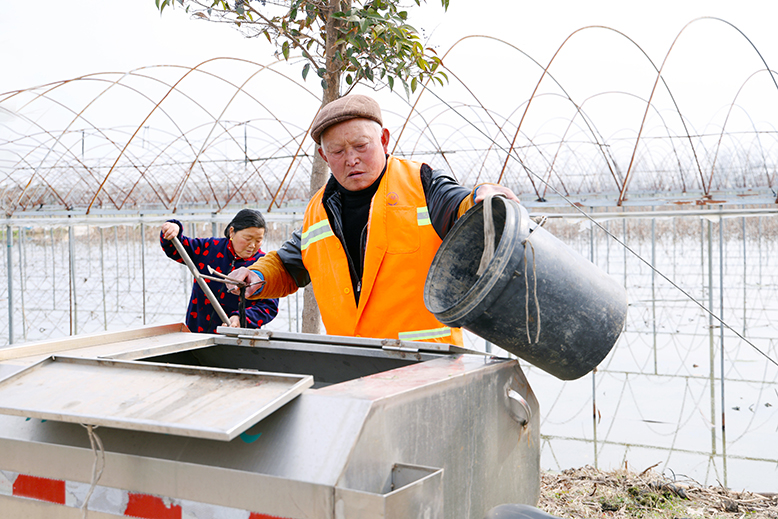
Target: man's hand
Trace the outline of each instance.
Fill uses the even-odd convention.
[[[245,267],[241,267],[227,274],[231,278],[240,281],[242,281],[248,285],[245,290],[245,296],[248,298],[255,294],[261,289],[263,285],[258,283],[264,280],[259,273]],[[225,285],[230,292],[237,295],[240,291],[238,286],[228,283]]]
[[[498,195],[499,194],[503,195],[507,198],[516,202],[517,204],[521,202],[511,189],[497,184],[482,184],[477,188],[474,200],[476,204],[482,201],[490,194]]]

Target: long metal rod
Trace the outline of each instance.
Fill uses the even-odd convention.
[[[726,433],[726,423],[725,386],[725,348],[724,327],[720,325],[720,366],[721,402],[720,406],[721,410],[722,454],[722,458],[724,487],[727,487],[727,456]],[[724,260],[724,219],[722,218],[719,223],[719,281],[720,285],[719,296],[720,309],[722,320],[724,317],[724,271],[725,267]]]
[[[106,285],[105,278],[104,257],[105,257],[104,250],[104,231],[102,227],[99,228],[100,240],[100,263],[101,277],[102,299],[104,330],[108,330],[107,310],[106,295]]]
[[[709,331],[709,376],[711,416],[711,455],[716,456],[716,433],[715,418],[716,414],[715,403],[715,356],[714,333],[714,321],[712,313],[709,313],[708,323]],[[708,307],[713,309],[713,279],[712,248],[712,224],[710,220],[707,220],[707,244],[708,302]]]
[[[57,309],[56,296],[57,291],[56,284],[57,279],[56,272],[56,260],[57,260],[55,247],[54,234],[53,227],[49,229],[49,233],[51,241],[52,263],[52,307],[55,311]]]
[[[742,332],[745,336],[747,332],[747,262],[747,250],[746,227],[746,220],[743,216],[742,221],[743,252],[743,330]]]
[[[69,246],[69,274],[71,301],[70,309],[71,321],[71,335],[78,335],[78,309],[76,283],[75,262],[75,241],[73,225],[68,226]]]
[[[596,368],[592,373],[592,388],[593,436],[593,445],[594,465],[598,469],[597,421],[596,385]],[[594,225],[590,226],[589,241],[590,248],[589,253],[591,263],[595,263],[594,231]]]
[[[24,248],[25,237],[26,239],[24,228],[20,226],[19,231],[19,263],[20,281],[19,286],[20,302],[22,318],[22,336],[24,341],[27,342],[27,323],[25,309],[25,297],[24,299],[26,273],[25,270],[26,260],[26,256]]]
[[[13,316],[13,272],[12,268],[13,264],[12,253],[13,244],[12,231],[12,227],[7,224],[6,229],[7,256],[8,298],[8,314],[9,344],[14,344]]]
[[[145,224],[141,221],[140,228],[140,244],[141,266],[142,288],[142,321],[145,326],[146,322],[146,288],[145,265]]]
[[[61,211],[50,212],[36,211],[34,216],[17,214],[9,217],[0,217],[0,225],[35,226],[101,225],[135,225],[142,221],[148,225],[157,225],[161,219],[165,219],[170,215],[169,211],[160,211],[156,213],[152,210],[145,210],[141,218],[136,212],[63,216]],[[720,215],[726,217],[758,217],[778,215],[778,206],[743,209],[681,209],[669,211],[601,211],[589,213],[585,216],[577,212],[565,213],[545,212],[547,205],[540,208],[527,204],[532,214],[543,215],[550,219],[560,218],[565,219],[573,219],[590,218],[594,220],[631,219]],[[298,225],[305,207],[301,206],[297,208],[291,208],[286,212],[271,212],[263,215],[267,223],[288,223]],[[228,223],[233,215],[220,213],[214,218],[218,222]],[[203,213],[195,211],[191,213],[195,218],[201,218]]]
[[[230,326],[229,318],[217,300],[207,283],[203,278],[177,237],[173,237],[172,242],[183,260],[199,285],[208,298],[217,313],[219,317],[226,326]]]
[[[651,224],[651,264],[655,268],[651,270],[651,283],[652,305],[652,322],[653,348],[654,374],[658,374],[657,341],[657,329],[656,306],[656,239],[656,219],[652,217]]]

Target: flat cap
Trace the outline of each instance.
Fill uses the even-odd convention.
[[[321,144],[321,135],[328,128],[336,124],[355,118],[365,118],[376,122],[383,126],[381,110],[377,102],[373,99],[367,96],[361,95],[348,95],[331,102],[323,107],[317,115],[312,125],[311,132],[311,136],[316,144]]]

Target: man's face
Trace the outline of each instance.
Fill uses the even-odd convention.
[[[385,156],[388,150],[389,132],[374,121],[366,119],[351,119],[332,126],[322,134],[319,152],[322,157],[328,164],[337,182],[348,191],[359,191],[370,187],[380,175],[386,163]]]

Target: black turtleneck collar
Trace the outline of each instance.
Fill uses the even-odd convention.
[[[388,161],[388,154],[387,161],[381,174],[369,187],[359,191],[349,191],[342,187],[333,177],[325,190],[325,201],[331,196],[337,196],[339,203],[334,205],[340,207],[340,215],[335,216],[341,221],[344,244],[355,271],[356,276],[353,280],[355,287],[355,295],[358,299],[358,292],[356,288],[362,276],[363,268],[364,247],[366,246],[366,229],[369,218],[371,202],[378,189],[381,181],[386,172]]]

